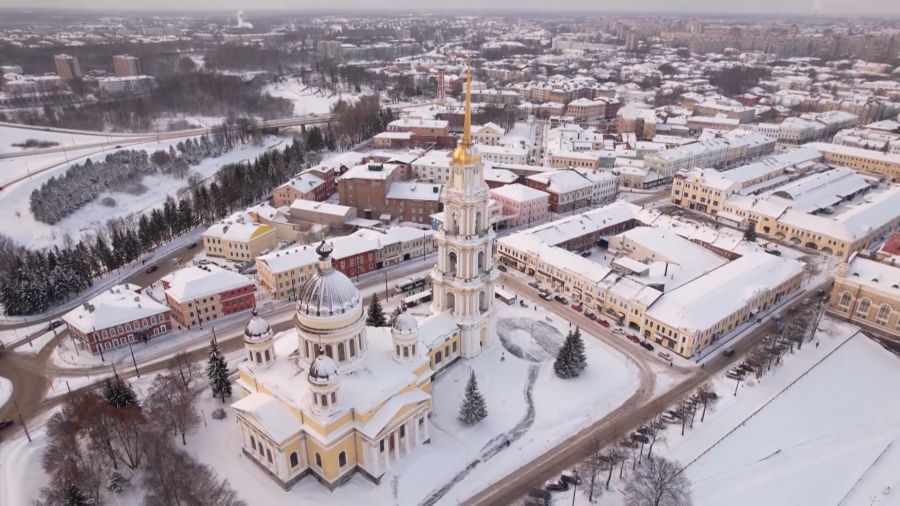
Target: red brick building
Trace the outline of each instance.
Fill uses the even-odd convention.
[[[82,305],[72,310],[62,317],[69,331],[78,342],[78,346],[93,353],[97,353],[133,343],[144,342],[169,332],[173,326],[171,309],[166,306],[139,292],[140,286],[125,284],[111,287]]]

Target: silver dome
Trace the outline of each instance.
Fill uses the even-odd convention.
[[[246,342],[254,343],[263,341],[271,338],[274,333],[266,320],[258,315],[258,311],[254,309],[251,317],[244,330],[244,338]]]
[[[335,361],[323,353],[318,356],[311,364],[308,373],[308,380],[317,384],[325,384],[337,379],[339,371],[339,368]]]
[[[318,272],[307,281],[300,289],[298,299],[298,311],[311,316],[328,316],[346,314],[356,307],[361,306],[361,298],[358,290],[351,280],[343,273],[334,269],[329,258],[331,251],[331,246],[323,242],[317,249],[320,255],[318,266]]]
[[[416,320],[413,316],[406,312],[398,315],[393,325],[392,329],[395,333],[402,334],[410,334],[418,331],[418,325]]]

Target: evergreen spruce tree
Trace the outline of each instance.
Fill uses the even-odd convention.
[[[103,388],[103,395],[107,403],[112,406],[118,408],[133,407],[139,405],[136,394],[129,383],[121,379],[116,372],[114,378],[105,380]]]
[[[88,495],[81,491],[75,483],[71,481],[64,484],[59,497],[61,506],[93,506],[95,503]]]
[[[377,327],[383,327],[387,325],[386,317],[385,317],[383,309],[378,299],[377,293],[373,295],[368,311],[368,316],[366,322],[366,326]]]
[[[584,344],[580,333],[580,329],[576,328],[574,332],[570,331],[565,341],[558,354],[554,364],[554,370],[558,377],[565,379],[577,377],[586,367],[586,358],[584,348]]]
[[[465,390],[465,396],[461,404],[458,418],[464,425],[472,425],[479,422],[487,417],[488,413],[484,399],[478,388],[477,380],[473,370],[472,371]]]
[[[215,341],[211,340],[209,351],[209,359],[207,367],[207,373],[209,384],[214,397],[219,399],[223,402],[232,395],[232,388],[228,376],[227,365],[224,358]]]

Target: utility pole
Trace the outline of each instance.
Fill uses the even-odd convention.
[[[572,506],[576,505],[575,504],[576,495],[578,482],[578,472],[576,468],[573,472],[574,474],[574,484],[573,489]]]
[[[128,340],[128,344],[135,372],[137,378],[140,378],[140,374],[137,366],[135,356],[133,350],[132,344],[130,340]]]
[[[23,428],[27,439],[30,444],[32,441],[27,427],[19,409],[17,402],[14,400],[14,404],[19,420],[19,421]]]

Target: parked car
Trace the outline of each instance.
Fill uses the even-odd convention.
[[[596,320],[602,327],[607,328],[609,328],[610,325],[606,320],[599,318]]]
[[[553,297],[551,293],[549,292],[541,292],[539,296],[543,299],[546,300],[551,300]]]
[[[572,309],[578,312],[582,312],[583,310],[582,306],[580,304],[574,303],[571,306]]]
[[[724,350],[723,355],[726,357],[730,357],[734,355],[735,354],[735,350],[732,348],[726,348],[728,349]]]
[[[150,274],[158,270],[158,266],[156,265],[152,265],[145,269],[145,273]]]
[[[639,344],[648,351],[652,352],[654,350],[654,346],[651,344],[647,342],[643,342]]]
[[[629,334],[625,337],[635,343],[640,343],[640,339],[635,335],[631,334]]]
[[[657,355],[664,360],[671,363],[673,360],[672,355],[667,352],[658,352]]]
[[[561,295],[558,294],[554,296],[554,300],[562,304],[568,304],[569,302],[567,298]]]
[[[583,257],[590,257],[592,253],[590,250],[588,250],[581,253],[582,258]]]
[[[498,265],[497,268],[499,270],[502,272],[507,272],[507,268],[503,265]]]
[[[557,481],[559,482],[554,482],[548,483],[545,487],[546,490],[551,491],[565,491],[569,489],[569,484],[561,481]]]
[[[535,289],[541,290],[540,289],[540,285],[536,282],[529,282],[528,285],[529,286]]]
[[[581,479],[572,474],[562,473],[559,481],[574,485],[581,485],[582,483]]]
[[[13,421],[9,419],[2,419],[4,420],[0,420],[0,430],[2,430],[12,425],[13,425]]]
[[[781,251],[777,249],[768,248],[764,250],[767,253],[776,256],[781,256],[782,254],[782,252]]]
[[[624,332],[624,330],[620,327],[615,327],[612,332],[616,334],[623,334]]]
[[[198,243],[196,242],[191,242],[187,247],[187,249],[192,249],[197,247]]]
[[[593,321],[595,321],[597,317],[596,316],[593,312],[589,311],[585,311],[584,313],[587,318]]]
[[[552,496],[548,491],[540,489],[532,489],[529,493],[525,500],[525,504],[528,506],[548,506],[551,504]]]

